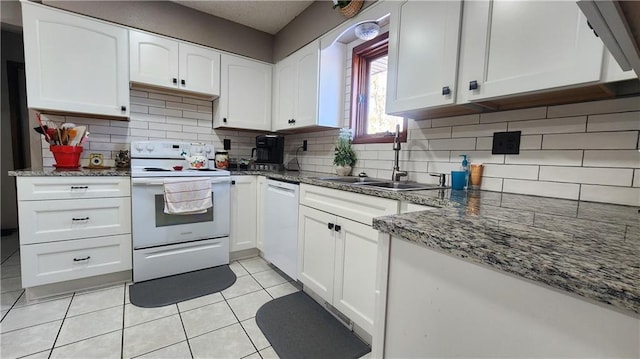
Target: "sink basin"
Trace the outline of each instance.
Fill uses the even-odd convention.
[[[318,177],[315,179],[334,182],[354,184],[374,183],[378,183],[385,182],[385,180],[374,178],[366,177],[344,176],[333,176],[329,177]]]
[[[401,191],[422,190],[443,189],[448,187],[443,187],[438,185],[430,184],[426,184],[414,182],[379,182],[375,183],[361,183],[360,186],[366,186],[375,188],[388,190],[395,191]]]

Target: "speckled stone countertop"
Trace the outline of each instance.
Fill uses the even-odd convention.
[[[8,171],[8,175],[17,177],[24,176],[38,177],[47,176],[130,176],[130,169],[122,169],[113,168],[107,169],[90,169],[81,167],[77,169],[57,169],[53,167],[45,167],[41,169],[27,169]]]
[[[384,233],[473,262],[541,283],[593,300],[610,305],[617,309],[636,315],[640,314],[640,213],[637,207],[622,206],[483,191],[456,191],[446,190],[445,197],[452,203],[448,208],[374,218],[373,227]]]

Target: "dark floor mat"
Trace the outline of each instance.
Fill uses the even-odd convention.
[[[298,292],[273,300],[265,304],[257,311],[256,319],[257,324],[281,359],[321,358],[323,359],[358,358],[369,352],[371,348],[339,322],[321,306],[303,292]]]
[[[234,284],[236,280],[236,276],[227,264],[221,266],[155,279],[133,284],[129,288],[130,303],[140,307],[150,308],[165,306],[221,291],[229,287]]]

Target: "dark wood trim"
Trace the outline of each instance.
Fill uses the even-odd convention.
[[[353,143],[357,144],[368,143],[389,143],[393,142],[393,136],[389,136],[384,134],[367,134],[367,127],[368,109],[366,101],[358,101],[361,95],[368,98],[368,93],[359,93],[356,89],[368,89],[368,75],[370,71],[370,63],[376,59],[388,54],[388,31],[373,39],[354,47],[352,54],[352,66],[351,99],[350,123],[354,134],[354,138]],[[407,134],[406,128],[407,122],[406,117],[403,122],[403,130],[400,136],[402,142],[406,142]]]

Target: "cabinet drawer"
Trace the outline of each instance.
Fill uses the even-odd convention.
[[[33,200],[62,199],[96,198],[107,197],[117,197],[130,196],[130,178],[125,178],[104,176],[106,177],[18,177],[17,182],[18,201]]]
[[[396,200],[381,198],[339,190],[310,185],[301,184],[300,189],[300,203],[307,206],[369,225],[371,225],[374,217],[392,214],[397,214],[398,208],[398,204]]]
[[[112,235],[131,233],[131,209],[129,197],[112,198],[71,200],[25,201],[19,202],[19,217],[20,239],[21,244],[27,244]]]
[[[22,268],[22,286],[26,288],[39,285],[122,271],[131,269],[131,234],[101,237],[41,244],[22,245],[20,249]]]

